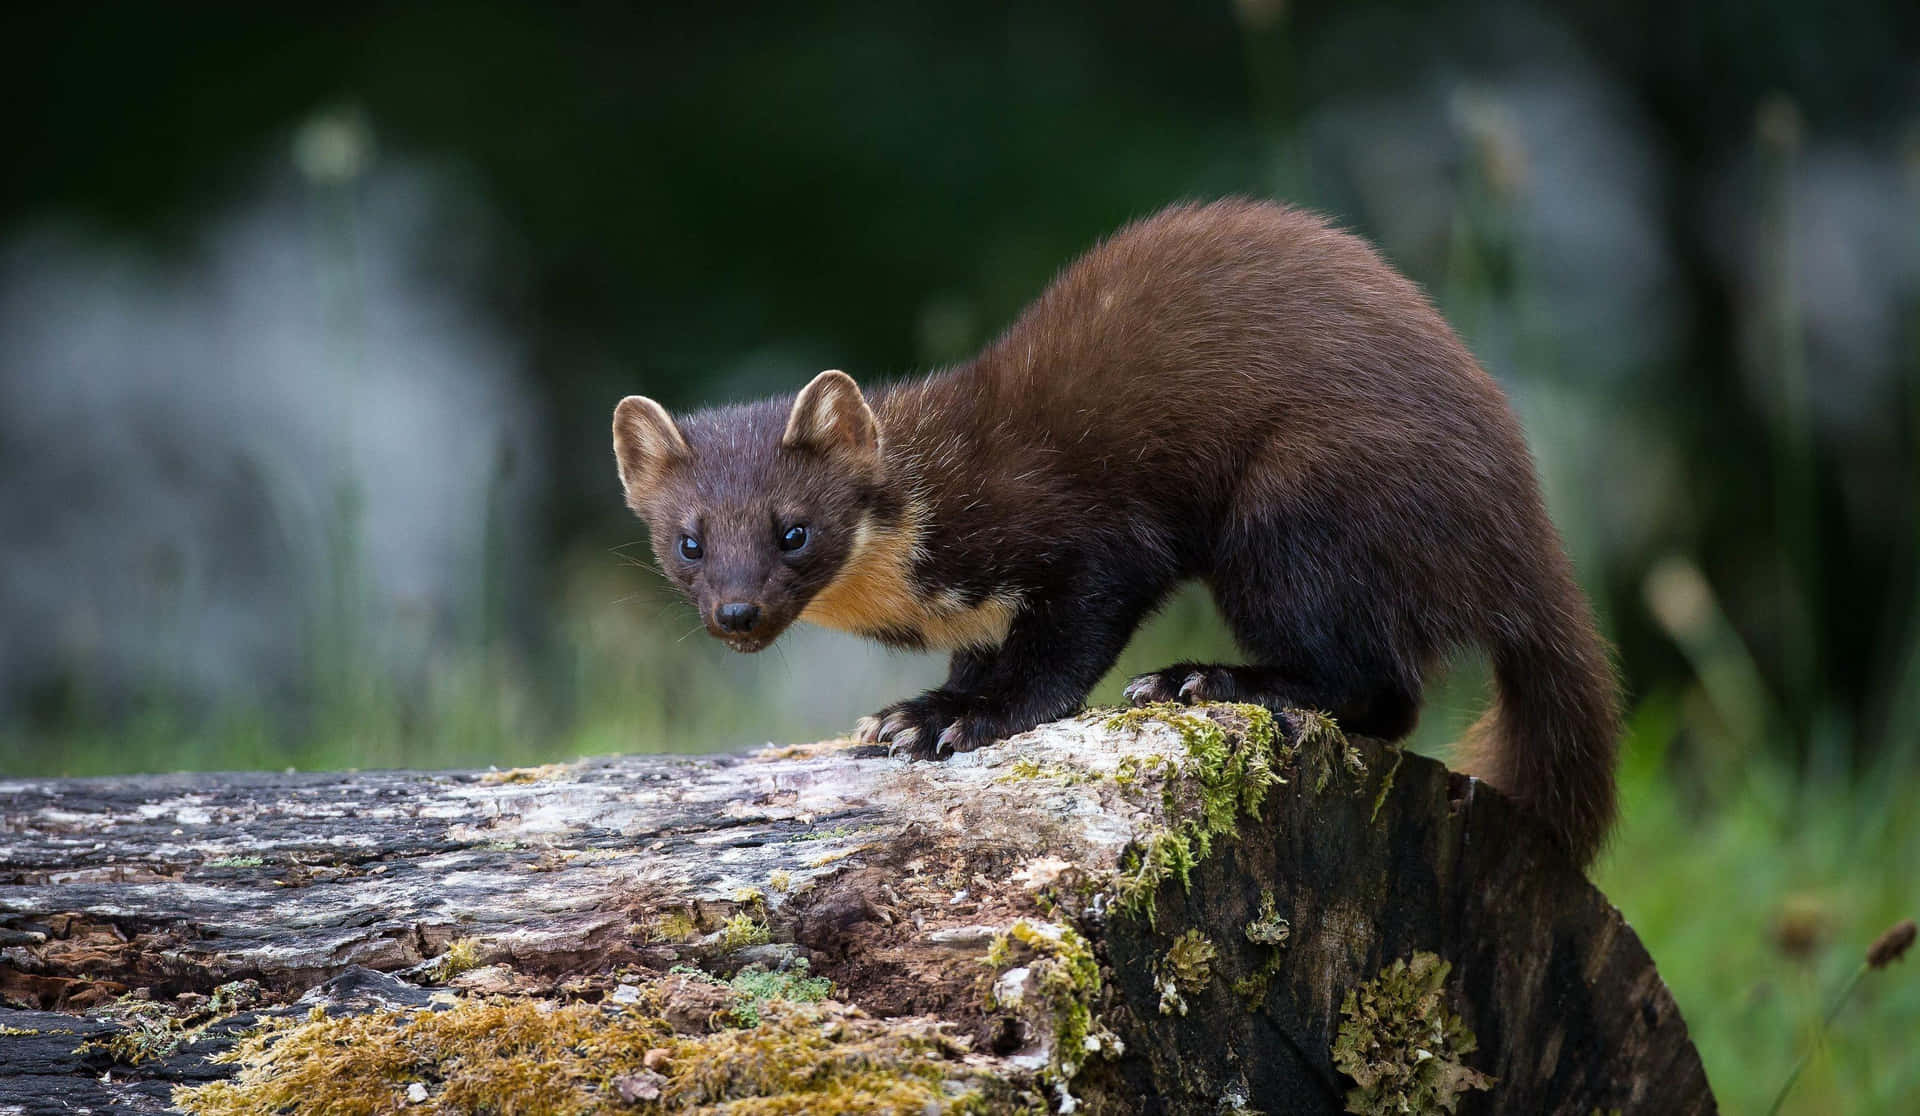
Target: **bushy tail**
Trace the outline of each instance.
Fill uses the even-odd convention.
[[[1616,814],[1615,767],[1619,729],[1618,687],[1605,644],[1598,635],[1589,608],[1562,560],[1550,563],[1553,581],[1529,603],[1538,607],[1531,617],[1493,639],[1489,648],[1498,689],[1498,699],[1462,741],[1466,769],[1505,791],[1547,824],[1580,865],[1589,865],[1602,846]]]

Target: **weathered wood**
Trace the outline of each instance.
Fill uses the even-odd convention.
[[[729,979],[747,965],[830,978],[835,1017],[865,1035],[869,1017],[957,1039],[947,1095],[976,1088],[989,1109],[1028,1099],[1087,1111],[1333,1113],[1391,1102],[1403,1070],[1475,1113],[1707,1113],[1714,1105],[1684,1024],[1642,947],[1607,902],[1500,795],[1429,760],[1339,735],[1311,716],[1272,721],[1240,707],[1194,713],[1086,715],[944,763],[910,763],[843,742],[717,758],[628,757],[513,773],[250,774],[0,781],[0,998],[0,1071],[0,1112],[73,1102],[126,1111],[163,1111],[172,1087],[232,1072],[205,1059],[269,1016],[428,1004],[430,989],[652,1006],[679,1034],[744,1022],[727,989],[678,965]],[[635,1056],[603,1099],[674,1111],[678,1079]],[[185,1042],[97,1044],[148,1027]]]

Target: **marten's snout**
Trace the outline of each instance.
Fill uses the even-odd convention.
[[[718,626],[727,633],[743,634],[751,631],[760,619],[761,611],[758,605],[744,602],[731,602],[719,605],[715,611],[715,619]]]

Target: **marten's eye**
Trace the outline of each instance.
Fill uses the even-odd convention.
[[[791,552],[799,550],[805,546],[809,539],[809,532],[807,527],[803,525],[795,525],[785,530],[780,539],[780,546],[783,551]]]
[[[680,555],[688,561],[698,561],[703,555],[703,549],[699,541],[690,535],[683,535],[679,539],[678,547]]]

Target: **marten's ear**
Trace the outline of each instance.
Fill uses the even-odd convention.
[[[690,460],[692,453],[675,422],[662,406],[650,398],[636,395],[624,398],[615,409],[612,426],[613,442],[620,476],[629,506],[638,512],[647,493],[658,484],[660,478],[673,464]]]
[[[786,448],[809,448],[820,452],[844,454],[854,458],[878,460],[880,449],[880,432],[874,416],[855,381],[843,371],[830,370],[819,373],[798,395],[793,405],[781,443]]]

